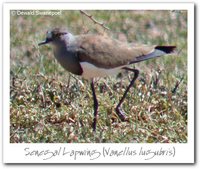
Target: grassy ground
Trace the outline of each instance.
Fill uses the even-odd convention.
[[[96,20],[104,22],[110,29],[110,31],[105,30],[77,11],[62,11],[61,16],[19,16],[11,13],[10,32],[11,37],[10,72],[10,143],[59,143],[70,142],[89,143],[93,142],[100,143],[104,142],[111,143],[182,143],[187,142],[187,13],[184,11],[86,11],[94,16]],[[95,84],[96,92],[99,102],[99,113],[96,133],[93,133],[91,125],[93,120],[93,107],[92,94],[90,89],[89,82],[67,72],[58,64],[54,58],[51,46],[49,45],[39,48],[37,44],[45,38],[46,31],[55,27],[67,27],[73,34],[94,33],[104,33],[119,40],[124,41],[142,43],[152,45],[176,45],[178,50],[176,54],[155,59],[133,65],[135,67],[140,70],[140,75],[134,86],[129,92],[123,106],[130,122],[121,122],[115,112],[115,108],[124,91],[134,74],[128,73],[121,74],[115,77],[97,79]]]

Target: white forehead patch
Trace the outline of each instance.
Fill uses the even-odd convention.
[[[49,31],[47,33],[47,38],[52,38],[52,33],[53,32]]]

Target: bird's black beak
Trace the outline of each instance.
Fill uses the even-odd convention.
[[[41,42],[37,45],[40,45],[38,46],[43,45],[47,44],[53,40],[50,39],[46,39],[45,41]]]

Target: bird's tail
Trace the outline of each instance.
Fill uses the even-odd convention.
[[[176,46],[156,46],[154,50],[155,51],[153,51],[150,53],[146,55],[136,57],[135,60],[130,63],[131,64],[146,60],[153,58],[162,56],[163,55],[169,54],[173,52],[175,50]]]

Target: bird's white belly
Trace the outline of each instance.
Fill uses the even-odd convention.
[[[80,64],[82,68],[83,72],[82,74],[83,78],[88,79],[94,78],[97,77],[102,77],[118,74],[118,73],[123,71],[122,67],[119,67],[108,69],[96,67],[96,66],[87,62],[80,62]]]

